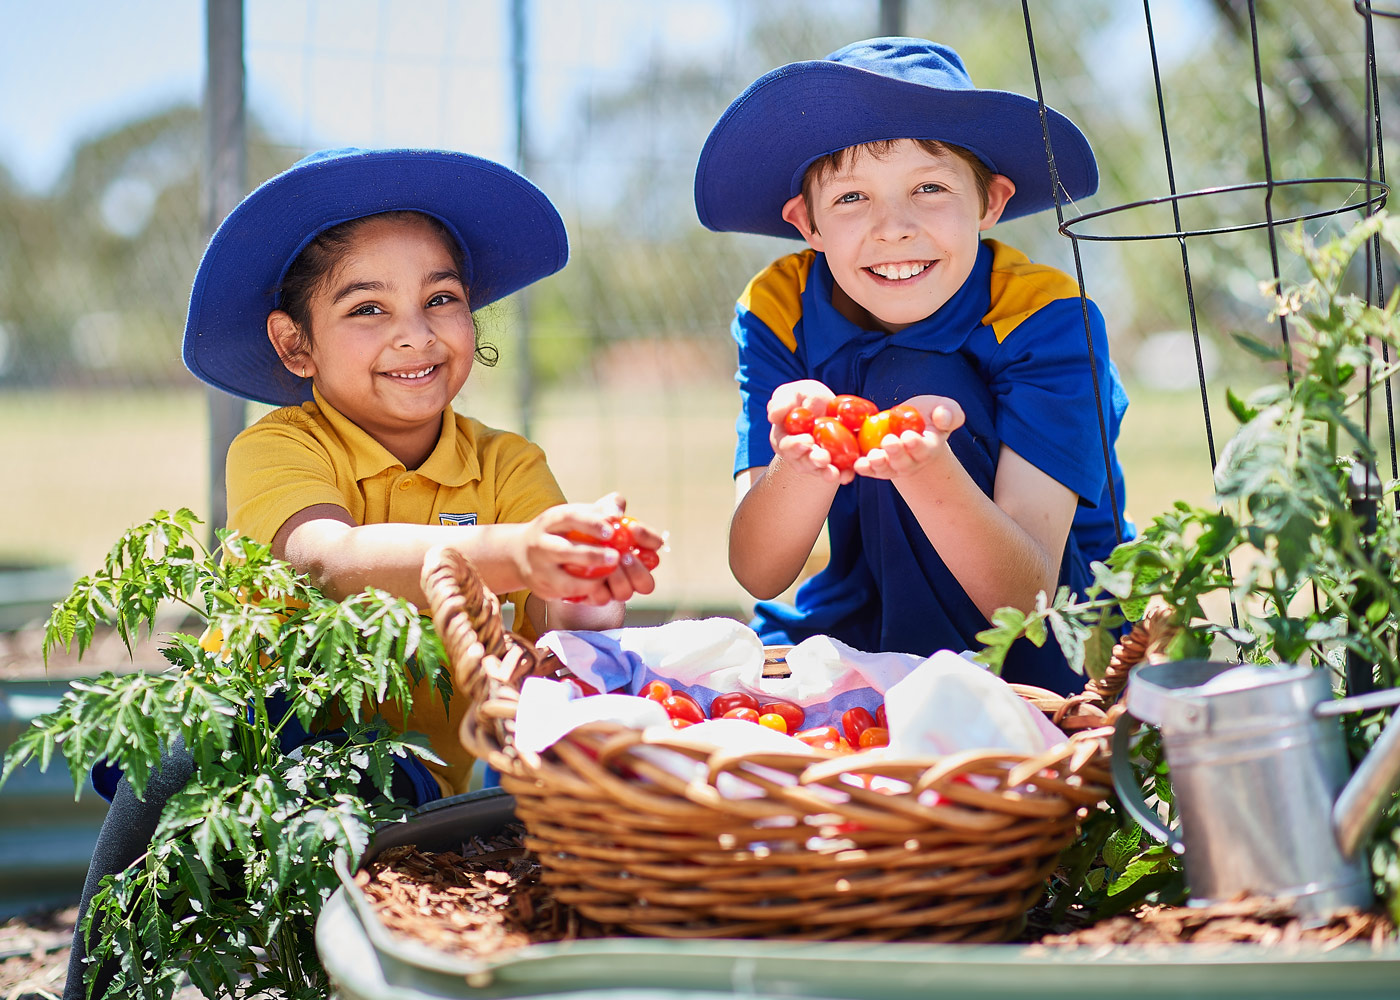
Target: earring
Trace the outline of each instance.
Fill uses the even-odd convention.
[[[307,366],[303,365],[301,371],[301,377],[304,378],[306,377],[306,367]]]

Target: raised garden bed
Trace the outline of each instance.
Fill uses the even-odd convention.
[[[495,790],[438,802],[403,824],[380,829],[358,874],[340,864],[342,882],[317,925],[318,951],[342,998],[388,1000],[429,997],[590,996],[681,998],[701,991],[714,995],[880,998],[929,997],[936,986],[953,996],[987,998],[1132,996],[1137,1000],[1173,996],[1225,997],[1392,996],[1400,969],[1400,950],[1385,919],[1373,914],[1345,914],[1322,928],[1303,928],[1273,904],[1245,900],[1208,909],[1156,908],[1064,934],[1030,936],[1019,944],[989,945],[652,939],[609,935],[557,906],[535,881],[536,863],[519,848],[509,796]]]

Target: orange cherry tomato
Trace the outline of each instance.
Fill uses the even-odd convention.
[[[644,686],[641,696],[647,699],[662,702],[673,694],[673,690],[667,682],[660,680],[653,680]]]
[[[797,739],[814,746],[827,743],[832,744],[831,750],[840,738],[840,733],[832,726],[823,726],[797,732],[793,734]]]
[[[885,410],[867,417],[862,424],[858,433],[858,445],[862,454],[866,454],[871,450],[880,447],[881,443],[886,435],[892,433],[891,418],[891,411]]]
[[[858,744],[860,748],[888,746],[889,742],[888,730],[878,726],[870,726],[860,733],[858,740]]]
[[[759,722],[760,716],[758,712],[754,709],[742,706],[729,709],[721,717],[727,719],[737,719],[755,723]]]
[[[798,405],[789,410],[783,420],[783,427],[786,434],[791,435],[810,434],[813,430],[815,415],[810,408]]]
[[[775,713],[763,713],[758,716],[757,721],[759,725],[785,734],[789,732],[787,723],[783,716]]]
[[[664,699],[661,703],[663,708],[671,718],[682,718],[694,723],[705,721],[705,717],[698,704],[693,698],[681,692],[677,692]]]
[[[875,716],[877,725],[888,730],[888,724],[885,704],[883,703],[876,708]]]
[[[860,706],[856,706],[843,712],[841,720],[842,728],[848,741],[853,744],[858,744],[861,733],[875,724],[875,718],[870,711]]]
[[[917,408],[908,404],[900,404],[890,408],[890,432],[899,437],[906,429],[922,434],[926,428],[926,423],[922,415]]]
[[[852,468],[856,459],[859,455],[859,447],[855,434],[844,424],[834,417],[818,417],[814,423],[813,436],[816,444],[826,450],[830,458],[831,465],[842,471]]]
[[[681,717],[671,717],[669,721],[671,728],[678,730],[685,728],[694,724],[694,721]]]
[[[828,410],[853,433],[858,432],[866,418],[878,412],[878,408],[870,401],[859,396],[848,394],[841,394],[834,398]]]
[[[800,730],[805,719],[805,711],[799,706],[787,703],[766,703],[759,706],[760,715],[775,714],[783,718],[786,724],[786,732],[795,733]]]
[[[710,707],[711,718],[723,717],[732,709],[741,707],[754,710],[756,716],[760,707],[757,697],[745,692],[731,692],[718,695],[712,700]]]

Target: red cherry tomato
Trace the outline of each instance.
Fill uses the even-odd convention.
[[[870,711],[859,706],[844,711],[841,718],[842,728],[849,742],[853,744],[858,744],[862,732],[875,725],[875,718]]]
[[[856,459],[859,455],[859,446],[856,438],[852,431],[837,419],[832,417],[820,417],[815,419],[813,435],[816,444],[826,450],[834,467],[843,471],[852,468]]]
[[[871,401],[855,395],[843,394],[835,397],[828,410],[853,433],[858,432],[866,418],[878,412],[878,408]]]
[[[754,710],[756,716],[760,707],[758,699],[746,692],[732,692],[718,695],[712,701],[710,707],[711,718],[718,718],[726,715],[730,710],[741,707]]]
[[[922,434],[926,428],[926,423],[922,415],[917,408],[908,404],[900,404],[890,408],[890,432],[899,437],[906,429]]]
[[[815,415],[807,406],[794,406],[783,419],[783,426],[785,433],[789,435],[810,434],[813,430]]]
[[[685,728],[694,724],[694,722],[688,719],[680,717],[671,717],[669,721],[671,728],[678,730]]]
[[[760,716],[756,709],[745,707],[734,707],[723,713],[722,718],[731,719],[737,719],[754,723],[758,723]]]
[[[597,579],[607,576],[617,568],[605,565],[597,566],[585,566],[573,564],[566,564],[563,568],[573,576],[585,579]]]
[[[891,416],[890,411],[881,411],[866,418],[859,429],[858,438],[858,444],[861,454],[866,454],[871,450],[880,447],[881,443],[886,435],[892,433]]]
[[[705,721],[705,717],[698,704],[693,698],[681,692],[677,692],[663,699],[661,703],[667,714],[673,719],[679,718],[686,719],[693,723]]]
[[[781,715],[774,713],[763,713],[758,716],[757,721],[759,725],[786,734],[789,730],[785,719]]]
[[[840,734],[834,727],[824,726],[796,732],[795,737],[805,743],[815,746],[823,744],[831,744],[830,749],[835,749],[835,745],[840,738]]]
[[[634,553],[640,563],[649,571],[655,570],[659,564],[659,555],[656,550],[647,548],[636,548]]]
[[[870,726],[861,732],[858,739],[858,744],[860,748],[888,746],[889,742],[888,730],[879,726]]]
[[[800,730],[805,719],[805,711],[799,706],[787,703],[766,703],[759,706],[760,715],[774,714],[783,718],[786,724],[786,732],[795,733]]]
[[[888,730],[888,724],[885,704],[883,703],[876,708],[875,716],[877,725]]]
[[[589,696],[596,695],[600,693],[597,688],[585,681],[575,676],[569,676],[563,679],[574,685],[580,692],[580,696]]]
[[[659,680],[653,680],[644,686],[641,696],[647,699],[662,702],[673,694],[673,690],[667,682]]]

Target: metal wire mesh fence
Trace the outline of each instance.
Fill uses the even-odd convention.
[[[728,327],[735,298],[754,271],[796,244],[702,231],[690,200],[696,154],[719,112],[757,75],[788,60],[817,58],[851,40],[872,35],[895,9],[906,33],[945,40],[962,54],[978,85],[1034,94],[1025,20],[1032,22],[1046,102],[1076,120],[1095,146],[1103,176],[1099,194],[1065,211],[1069,217],[1168,191],[1145,25],[1152,16],[1178,191],[1260,180],[1259,103],[1262,94],[1277,179],[1365,176],[1367,125],[1365,23],[1349,0],[1258,2],[1189,0],[1138,6],[1115,0],[1033,0],[1021,5],[949,0],[888,4],[816,0],[531,0],[443,0],[421,3],[247,0],[244,51],[249,96],[248,187],[318,147],[411,145],[456,147],[520,166],[558,203],[571,235],[572,261],[564,271],[481,316],[482,331],[501,348],[501,365],[473,375],[459,406],[489,423],[526,431],[544,446],[568,495],[584,500],[618,488],[639,516],[673,533],[655,601],[682,612],[745,606],[724,561],[736,395]],[[210,507],[204,467],[210,447],[198,385],[178,361],[188,286],[205,240],[200,205],[201,110],[180,105],[114,122],[76,147],[62,176],[46,190],[28,190],[0,172],[0,440],[18,475],[0,487],[0,559],[51,558],[86,568],[124,526],[163,506]],[[1166,489],[1200,500],[1211,490],[1192,360],[1181,339],[1188,323],[1178,248],[1171,242],[1082,244],[1087,288],[1108,316],[1113,351],[1136,396],[1124,433],[1130,509],[1142,518],[1160,509]],[[1249,378],[1226,345],[1228,330],[1259,324],[1267,309],[1257,284],[1270,273],[1268,241],[1254,231],[1193,242],[1194,300],[1209,362],[1227,377]],[[995,236],[1069,271],[1069,245],[1045,214],[999,226]],[[1393,20],[1375,21],[1379,109],[1400,99],[1400,31]],[[1257,197],[1247,192],[1184,205],[1189,227],[1223,226],[1257,212]],[[1357,193],[1347,181],[1288,189],[1279,216],[1339,205]],[[1140,232],[1177,224],[1161,206],[1102,224]],[[1264,89],[1256,90],[1250,32],[1258,30]],[[1305,223],[1313,233],[1352,221],[1331,216]]]

